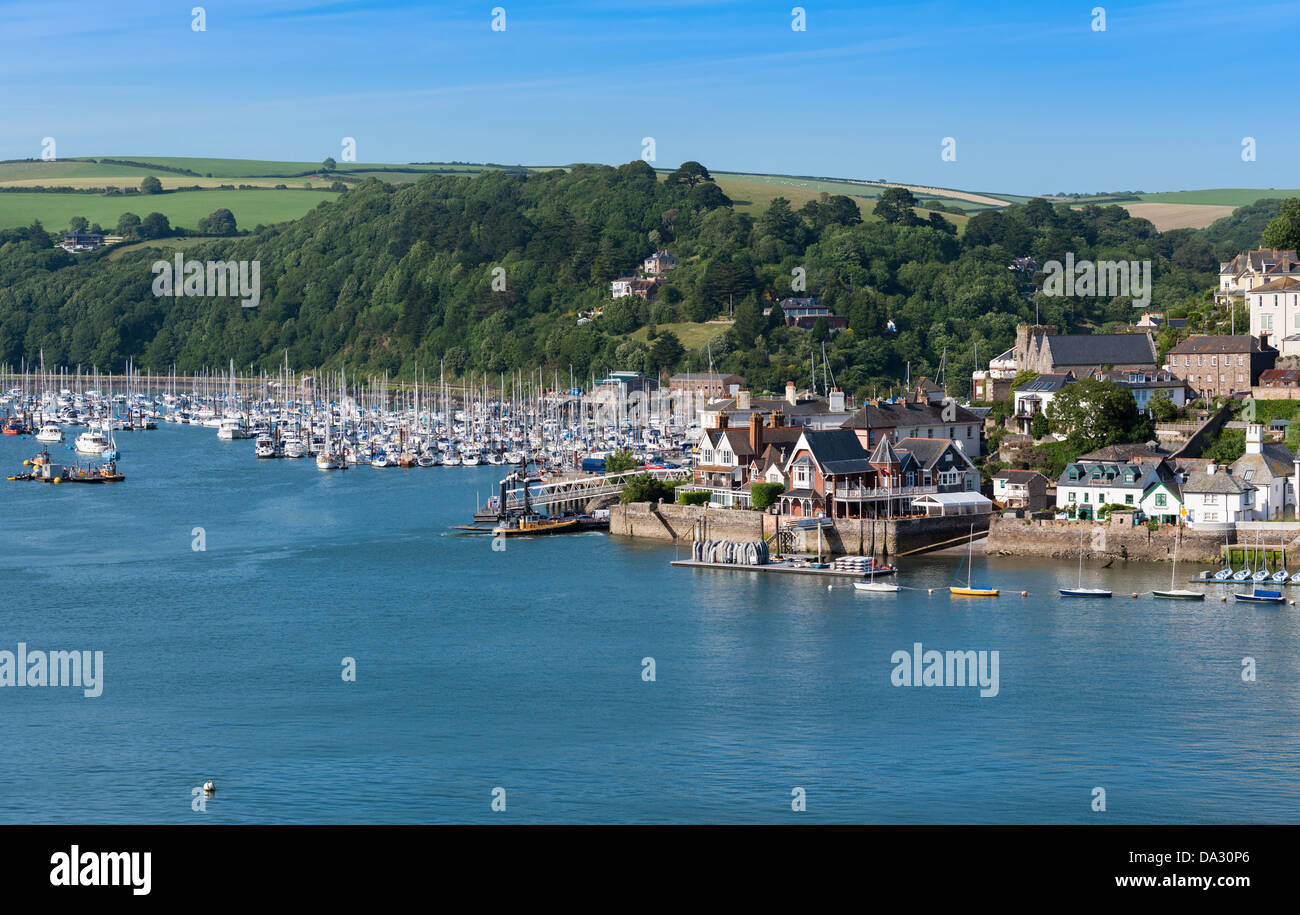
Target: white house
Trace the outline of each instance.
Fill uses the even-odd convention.
[[[1216,301],[1223,305],[1232,298],[1245,296],[1258,287],[1280,277],[1289,276],[1300,276],[1300,263],[1294,250],[1265,249],[1261,248],[1239,254],[1230,261],[1222,263],[1219,272],[1219,286],[1216,292]]]
[[[627,296],[632,294],[632,283],[636,277],[621,277],[611,282],[611,297],[616,299]]]
[[[1186,511],[1185,520],[1191,523],[1200,522],[1232,523],[1253,520],[1253,486],[1237,479],[1229,472],[1210,463],[1205,472],[1190,472],[1181,487],[1184,507]]]
[[[1258,339],[1267,339],[1270,344],[1278,349],[1281,356],[1300,355],[1300,277],[1288,275],[1275,278],[1256,286],[1244,294],[1249,308],[1251,334]]]
[[[1295,479],[1300,470],[1300,460],[1282,443],[1263,443],[1263,425],[1250,423],[1247,427],[1245,454],[1231,465],[1231,473],[1243,483],[1254,487],[1251,506],[1255,520],[1271,520],[1280,518],[1287,513],[1293,513],[1296,505]]]
[[[1076,380],[1072,372],[1041,374],[1014,391],[1014,415],[1020,431],[1025,434],[1031,433],[1033,417],[1038,413],[1046,413],[1048,406],[1052,400],[1063,388]]]

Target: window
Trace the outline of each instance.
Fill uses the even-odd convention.
[[[1190,355],[1184,355],[1184,360],[1183,362],[1184,366],[1190,366],[1191,362],[1190,361]]]
[[[1077,496],[1077,492],[1071,491],[1068,495],[1068,500],[1070,503],[1074,503],[1078,501]]]
[[[1239,355],[1238,360],[1238,366],[1244,366],[1246,361],[1244,355]],[[1297,315],[1296,320],[1296,327],[1300,330],[1300,315]]]
[[[1204,503],[1207,505],[1218,505],[1218,494],[1206,494],[1204,497]]]
[[[1165,507],[1167,503],[1167,499],[1166,495],[1162,493],[1158,493],[1155,497],[1155,503],[1156,507]]]
[[[1211,366],[1217,366],[1217,355],[1211,355]]]
[[[1197,366],[1203,366],[1204,362],[1203,355],[1197,355]]]
[[[1086,491],[1084,491],[1083,496],[1083,500],[1081,500],[1085,503],[1089,503],[1089,493]]]

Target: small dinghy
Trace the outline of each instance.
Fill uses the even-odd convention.
[[[1251,593],[1238,593],[1233,595],[1234,600],[1243,602],[1270,603],[1281,604],[1284,600],[1283,595],[1280,591],[1276,591],[1255,587]]]
[[[898,585],[893,583],[868,580],[869,581],[853,581],[854,589],[860,591],[878,593],[894,593],[899,592],[903,589]]]

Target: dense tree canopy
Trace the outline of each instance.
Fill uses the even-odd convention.
[[[971,369],[1012,345],[1016,324],[1037,320],[1071,331],[1106,329],[1135,316],[1128,298],[1030,297],[1032,284],[1006,268],[1015,257],[1150,260],[1153,266],[1152,310],[1180,307],[1215,284],[1220,245],[1269,218],[1263,209],[1219,230],[1161,232],[1117,206],[1070,207],[1041,200],[975,214],[959,238],[949,223],[917,219],[904,189],[885,190],[888,218],[863,218],[858,199],[824,194],[797,208],[780,196],[751,214],[739,212],[701,164],[688,162],[662,181],[644,160],[616,167],[586,165],[529,174],[433,175],[400,187],[370,178],[294,222],[241,234],[217,211],[200,228],[230,236],[171,241],[186,259],[259,261],[262,304],[245,310],[232,298],[156,297],[151,290],[157,247],[72,256],[55,247],[42,226],[0,231],[0,364],[34,360],[120,371],[127,359],[156,372],[228,365],[278,367],[286,358],[295,369],[337,366],[409,377],[417,367],[454,374],[494,374],[538,367],[583,379],[615,369],[662,371],[715,369],[745,375],[757,389],[830,381],[859,396],[896,392],[905,374],[935,376],[942,360],[950,392],[965,394]],[[609,283],[664,247],[680,260],[654,299],[610,299]],[[782,298],[814,296],[849,325],[833,333],[825,322],[810,331],[785,326]],[[116,229],[125,236],[152,240],[182,234],[160,213],[123,214]],[[688,322],[697,330],[692,338],[675,326]]]

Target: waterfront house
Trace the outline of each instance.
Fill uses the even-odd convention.
[[[1231,465],[1231,474],[1243,483],[1254,487],[1250,505],[1254,518],[1260,520],[1275,520],[1294,513],[1296,502],[1294,482],[1300,475],[1300,460],[1285,444],[1263,441],[1263,426],[1251,423],[1246,428],[1245,453]]]
[[[1210,398],[1250,391],[1262,372],[1273,367],[1279,351],[1261,344],[1261,339],[1248,335],[1216,335],[1194,334],[1178,343],[1169,351],[1165,367],[1173,376],[1185,382],[1197,397]]]
[[[1005,508],[1039,511],[1047,508],[1047,488],[1050,480],[1040,472],[1031,470],[1003,470],[992,476],[993,498]]]
[[[1211,462],[1205,472],[1195,471],[1188,473],[1181,486],[1181,490],[1186,521],[1190,523],[1231,523],[1252,520],[1252,495],[1254,487],[1237,479],[1230,473]]]
[[[772,479],[767,475],[770,460],[779,460],[782,452],[779,447],[773,453],[772,446],[790,446],[804,433],[802,428],[784,426],[780,413],[772,414],[768,425],[760,413],[750,412],[747,426],[732,427],[726,414],[719,417],[717,426],[702,430],[694,442],[697,461],[693,474],[692,491],[706,491],[710,493],[710,503],[721,506],[747,508],[751,506],[750,486],[754,482],[786,482],[784,478]]]
[[[1098,509],[1104,505],[1121,505],[1135,509],[1140,508],[1143,498],[1159,484],[1177,484],[1177,478],[1171,466],[1161,457],[1133,460],[1086,459],[1082,457],[1066,466],[1057,482],[1057,509],[1064,511],[1073,511],[1080,520],[1095,518]]]
[[[920,474],[918,481],[923,486],[934,485],[939,493],[967,492],[978,492],[980,485],[980,473],[967,454],[950,439],[909,437],[900,440],[893,446],[899,454],[909,454],[915,458]]]

